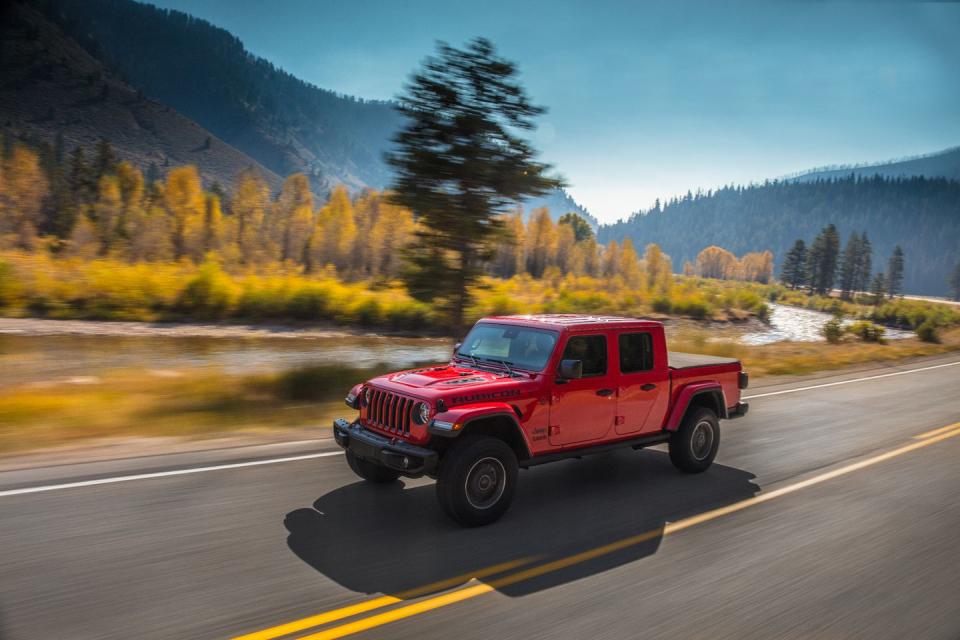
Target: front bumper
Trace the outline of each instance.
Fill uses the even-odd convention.
[[[741,417],[747,414],[749,407],[749,403],[739,402],[735,407],[728,409],[728,419],[733,419]]]
[[[333,422],[334,436],[337,444],[358,457],[398,471],[409,477],[418,477],[432,474],[437,468],[439,457],[438,452],[379,434],[365,428],[357,422],[351,423],[341,417]]]

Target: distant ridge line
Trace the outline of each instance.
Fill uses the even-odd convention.
[[[852,170],[851,171],[873,168],[871,167],[881,168],[885,166],[920,160],[929,159],[955,152],[960,151],[960,144],[939,151],[913,155],[882,161],[878,161],[850,164],[825,165],[782,175],[772,180],[779,181],[786,181],[818,173]]]

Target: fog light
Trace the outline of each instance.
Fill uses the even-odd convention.
[[[402,465],[405,469],[410,467],[411,461],[409,457],[405,456],[404,456],[402,460]]]

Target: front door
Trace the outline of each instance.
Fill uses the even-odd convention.
[[[659,430],[664,418],[669,399],[669,389],[668,370],[664,363],[655,362],[654,340],[650,332],[626,331],[617,335],[618,349],[619,380],[617,386],[618,404],[615,431],[619,434],[637,434]]]
[[[583,364],[583,378],[563,381],[558,380],[554,387],[550,416],[550,442],[554,445],[565,445],[588,442],[602,438],[612,430],[617,408],[615,367],[611,366],[610,347],[604,334],[591,335],[574,335],[569,337],[563,351],[562,359],[572,359],[581,360]]]

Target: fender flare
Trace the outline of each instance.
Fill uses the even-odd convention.
[[[727,409],[723,390],[720,384],[716,382],[696,382],[682,387],[666,422],[665,431],[676,431],[679,427],[681,422],[694,398],[703,395],[709,395],[717,410],[718,418],[727,418]]]
[[[455,438],[469,429],[470,425],[482,420],[490,418],[499,418],[507,421],[522,443],[528,457],[530,453],[530,445],[525,434],[518,421],[518,409],[512,405],[502,402],[490,402],[454,407],[435,415],[429,424],[429,432],[433,435],[450,438]]]

